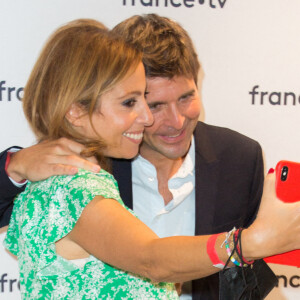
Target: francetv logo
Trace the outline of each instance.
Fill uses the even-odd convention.
[[[211,8],[224,8],[225,5],[227,0],[122,0],[123,6],[134,6],[137,4],[147,7],[173,7],[178,8],[183,7],[192,8],[198,6],[203,6],[205,5],[210,7]]]
[[[4,80],[0,80],[0,103],[3,102],[17,100],[21,101],[23,97],[23,93],[24,89],[23,87],[17,87],[8,85],[6,81]]]
[[[300,105],[300,96],[295,93],[291,91],[270,91],[262,89],[259,85],[254,85],[256,86],[253,86],[249,93],[251,100],[251,104],[254,105],[263,105],[284,106],[293,106]]]
[[[2,273],[4,274],[0,274],[0,294],[2,293],[12,293],[20,290],[20,283],[18,279],[9,277],[8,273]],[[5,298],[1,298],[1,294],[0,297],[0,299],[3,299]]]

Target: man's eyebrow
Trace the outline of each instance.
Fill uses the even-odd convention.
[[[196,90],[194,88],[182,94],[178,97],[178,99],[185,98],[183,97],[189,96],[195,94]],[[148,106],[151,106],[149,105],[154,106],[164,104],[166,103],[166,101],[160,100],[156,101],[152,101],[150,102],[146,101],[148,102]]]
[[[154,101],[152,102],[147,102],[148,106],[153,106],[160,105],[166,103],[163,101]]]
[[[195,94],[196,90],[195,92],[195,89],[192,89],[186,92],[181,95],[180,95],[179,99],[190,95]]]

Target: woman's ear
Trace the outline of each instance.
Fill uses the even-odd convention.
[[[70,123],[71,124],[76,127],[82,127],[83,125],[83,116],[87,114],[86,113],[78,104],[72,104],[65,116],[66,118]]]

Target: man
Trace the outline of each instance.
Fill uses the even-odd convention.
[[[207,125],[198,121],[201,110],[199,95],[197,90],[198,74],[200,66],[191,39],[182,27],[169,19],[150,14],[143,16],[134,16],[117,25],[112,31],[142,50],[147,79],[147,101],[154,117],[154,124],[145,129],[144,140],[140,148],[140,155],[132,161],[113,160],[113,173],[118,182],[121,195],[126,205],[134,209],[138,216],[161,237],[176,235],[202,235],[228,231],[234,227],[248,227],[254,219],[258,208],[262,192],[263,176],[263,165],[261,149],[257,142],[228,129]],[[38,180],[57,173],[51,167],[61,170],[62,165],[67,165],[66,173],[77,172],[68,165],[74,165],[78,167],[97,168],[92,162],[85,162],[73,153],[78,154],[81,150],[77,144],[68,145],[68,141],[60,140],[24,149],[12,156],[10,164],[6,158],[6,152],[2,154],[2,170],[0,176],[0,217],[3,213],[2,226],[8,222],[12,203],[11,199],[20,189],[13,188],[11,180],[7,178],[7,173],[17,181],[27,178],[31,180]],[[218,274],[206,278],[183,284],[182,289],[183,294],[182,299],[218,299]],[[6,163],[6,172],[3,170]]]

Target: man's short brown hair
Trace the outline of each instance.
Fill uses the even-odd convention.
[[[197,85],[198,74],[200,66],[194,46],[191,39],[186,31],[177,23],[168,18],[159,16],[155,14],[137,15],[131,17],[120,23],[111,30],[119,35],[128,42],[143,52],[143,62],[145,66],[147,77],[161,77],[172,78],[175,76],[184,76],[193,78]]]

